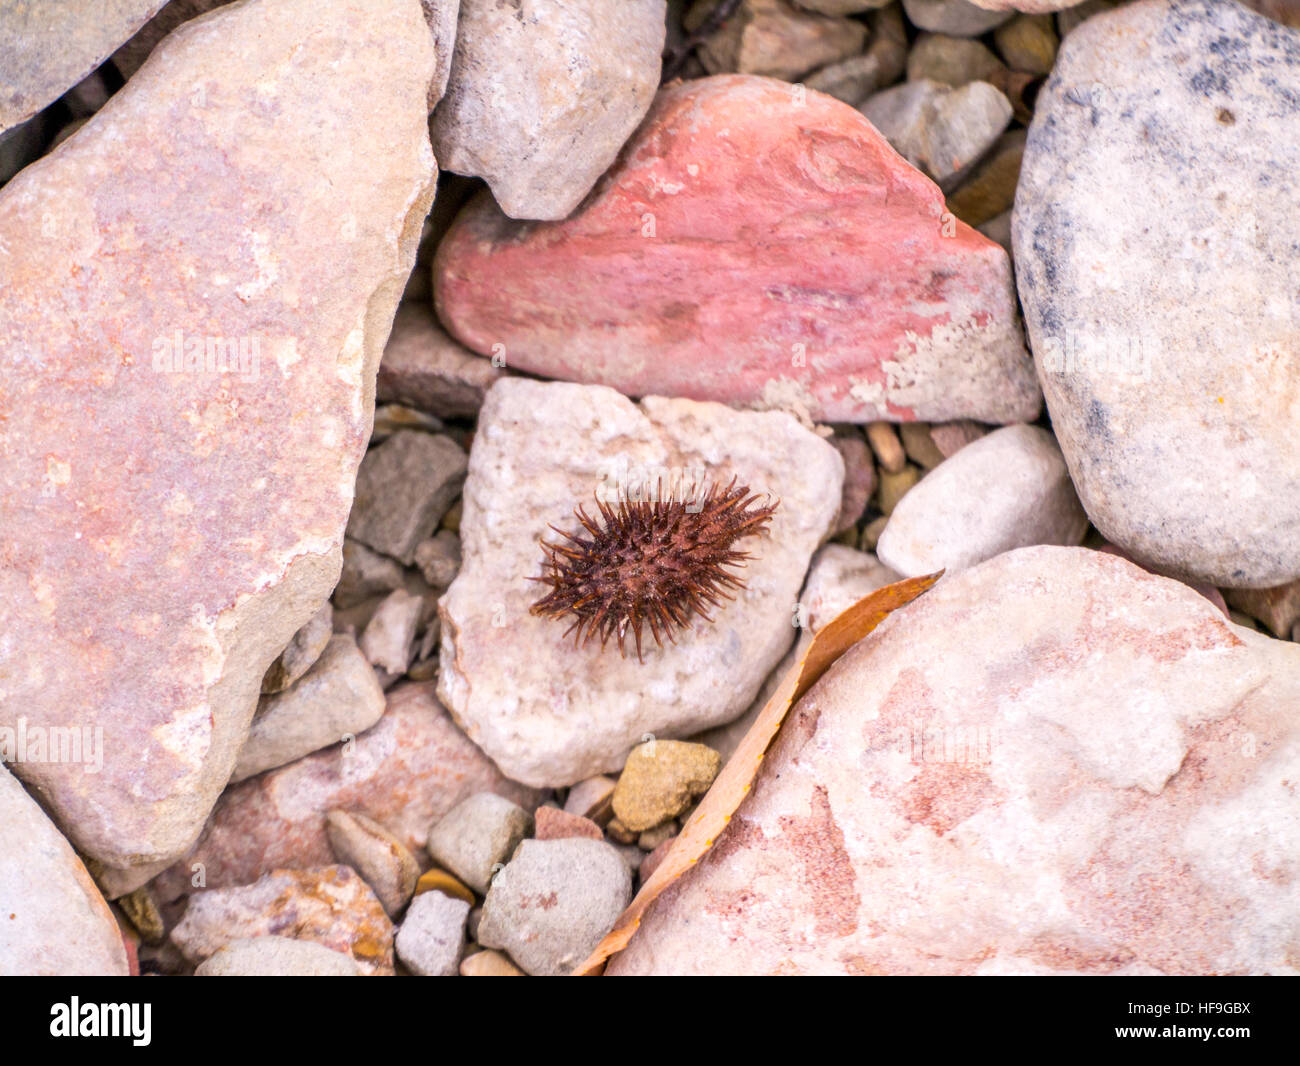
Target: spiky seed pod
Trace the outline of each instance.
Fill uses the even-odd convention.
[[[724,488],[713,483],[701,494],[695,487],[675,499],[659,491],[649,500],[630,500],[624,496],[614,507],[598,499],[599,522],[579,506],[574,512],[582,530],[571,534],[550,525],[565,541],[557,543],[541,541],[546,557],[542,581],[551,590],[531,607],[534,614],[558,618],[574,616],[565,636],[575,632],[575,645],[585,644],[598,634],[603,648],[614,635],[621,654],[626,657],[625,637],[630,629],[634,637],[638,661],[642,661],[642,633],[646,625],[661,648],[665,637],[675,644],[675,631],[686,627],[695,614],[712,621],[705,607],[717,607],[745,582],[727,569],[740,567],[752,555],[732,548],[738,540],[765,532],[778,504],[756,496],[734,479]]]

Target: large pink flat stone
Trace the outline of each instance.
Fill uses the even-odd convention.
[[[486,194],[466,206],[440,246],[433,272],[441,320],[456,337],[479,354],[503,356],[508,366],[555,378],[610,385],[629,395],[661,394],[747,405],[801,408],[817,419],[852,421],[972,418],[997,423],[1033,420],[1042,401],[1018,320],[1009,262],[1004,250],[948,214],[939,188],[905,162],[858,111],[830,97],[763,77],[724,74],[665,89],[611,171],[571,218],[557,223],[518,223],[505,217]]]
[[[98,746],[103,764],[20,756],[12,767],[118,891],[189,849],[229,776],[269,663],[322,603],[337,579],[356,470],[370,431],[375,370],[433,193],[435,167],[424,123],[434,49],[417,0],[375,5],[354,0],[253,0],[214,12],[177,30],[88,125],[0,192],[0,585],[0,727],[59,728]],[[168,358],[177,337],[198,363]]]

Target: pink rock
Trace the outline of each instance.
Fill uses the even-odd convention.
[[[758,76],[722,75],[665,88],[618,161],[575,214],[560,223],[518,223],[507,219],[485,194],[469,204],[450,229],[434,260],[435,293],[441,319],[452,334],[479,354],[502,353],[508,366],[549,377],[610,385],[630,395],[656,394],[803,410],[818,419],[840,421],[977,419],[998,423],[1034,420],[1042,401],[1020,329],[1006,251],[947,214],[940,190],[903,161],[860,113],[829,96]]]
[[[233,941],[271,935],[317,943],[331,950],[351,956],[365,975],[392,975],[394,968],[393,948],[395,929],[374,893],[353,869],[340,865],[328,865],[314,870],[275,870],[251,885],[200,893],[192,897],[183,918],[172,931],[171,938],[189,962],[199,964]]]
[[[388,694],[388,709],[377,724],[355,738],[229,788],[222,797],[196,849],[153,882],[159,900],[172,900],[191,891],[198,870],[209,889],[246,884],[275,869],[326,865],[334,860],[326,829],[326,814],[335,808],[363,814],[384,826],[421,859],[429,826],[461,800],[480,791],[493,791],[529,809],[537,804],[538,794],[505,779],[487,758],[460,731],[434,697],[432,682],[399,686]]]
[[[567,812],[554,807],[544,806],[537,809],[534,816],[534,836],[540,840],[545,840],[581,837],[597,840],[604,840],[604,833],[596,823],[585,817]]]
[[[947,579],[898,612],[842,657],[794,708],[761,765],[755,784],[709,852],[652,906],[610,973],[1107,974],[1285,973],[1294,970],[1300,926],[1294,887],[1300,879],[1300,713],[1300,647],[1231,625],[1191,589],[1108,555],[1079,548],[1033,547],[1010,552]]]
[[[845,463],[845,476],[842,493],[840,510],[833,533],[838,534],[854,527],[863,514],[876,486],[876,473],[873,459],[865,439],[860,435],[837,435],[830,438],[830,442],[840,454]]]
[[[71,728],[80,738],[102,733],[103,772],[88,774],[81,764],[27,761],[14,766],[114,891],[127,891],[191,847],[234,765],[268,665],[326,599],[339,574],[342,535],[370,425],[373,377],[436,176],[424,123],[434,48],[416,0],[370,8],[346,0],[250,0],[178,29],[85,128],[0,191],[0,337],[0,510],[5,528],[0,562],[0,724]]]

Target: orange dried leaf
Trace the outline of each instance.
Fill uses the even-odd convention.
[[[886,616],[926,592],[943,574],[939,573],[903,580],[877,590],[848,608],[819,631],[798,663],[789,671],[678,836],[675,843],[608,934],[573,975],[601,975],[609,958],[626,946],[652,901],[705,854],[726,826],[751,787],[762,760],[790,709],[843,653],[875,629]]]

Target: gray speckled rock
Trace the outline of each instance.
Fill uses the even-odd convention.
[[[351,955],[330,949],[319,943],[272,935],[235,940],[222,947],[196,968],[194,976],[269,976],[361,976],[361,968]]]
[[[128,963],[123,939],[113,915],[75,852],[42,810],[0,762],[0,976],[20,977],[51,976],[127,975]],[[14,759],[16,738],[0,730],[0,748],[6,760]]]
[[[412,902],[397,932],[395,943],[398,958],[417,976],[452,976],[457,974],[465,942],[466,922],[471,908],[468,902],[448,896],[439,891],[429,891],[417,896]]]
[[[1080,548],[1034,547],[1007,553],[944,581],[891,616],[835,663],[791,712],[748,794],[710,851],[650,907],[626,950],[611,961],[609,974],[888,973],[1295,973],[1300,924],[1294,889],[1300,874],[1300,811],[1294,792],[1300,769],[1300,647],[1232,625],[1197,592],[1109,555]]]
[[[513,779],[539,787],[565,785],[620,767],[629,750],[649,732],[662,739],[685,736],[738,717],[795,637],[788,620],[810,557],[832,527],[840,506],[843,463],[835,449],[784,412],[741,412],[716,404],[648,396],[639,406],[606,387],[507,379],[493,387],[482,410],[465,490],[460,574],[438,604],[443,626],[439,694],[470,737]],[[637,485],[730,481],[734,475],[758,494],[781,500],[767,536],[739,543],[754,555],[743,567],[747,586],[706,621],[698,616],[661,649],[646,634],[643,663],[594,642],[577,649],[564,621],[531,615],[545,558],[538,541],[551,524],[573,530],[576,505],[591,511],[596,491],[611,499]]]
[[[928,79],[906,82],[870,97],[859,109],[901,155],[947,191],[952,190],[1001,135],[1012,118],[1012,104],[997,88],[984,81],[972,81],[955,88]]]
[[[495,878],[486,898],[478,932],[479,942],[487,947],[504,949],[519,966],[532,975],[556,976],[566,974],[583,961],[610,929],[631,898],[631,869],[615,849],[606,842],[575,838],[543,841],[523,841],[512,859]]]
[[[618,3],[574,3],[563,0],[520,0],[506,5],[494,0],[461,0],[456,42],[446,93],[434,112],[431,131],[436,158],[448,171],[485,178],[502,210],[513,218],[560,219],[571,213],[612,161],[649,107],[658,87],[665,30],[665,0],[622,0]]]
[[[1221,586],[1277,586],[1300,575],[1300,217],[1300,35],[1226,0],[1146,0],[1091,19],[1066,38],[1053,76],[1039,96],[1022,166],[1013,222],[1016,274],[1033,349],[1054,427],[1084,507],[1104,536],[1150,567]]]
[[[1058,446],[1050,433],[1034,425],[1006,426],[969,445],[925,476],[896,506],[876,548],[880,561],[906,578],[946,569],[951,574],[1009,550],[1039,544],[1078,546],[1087,528],[1087,519],[1075,493]]]

